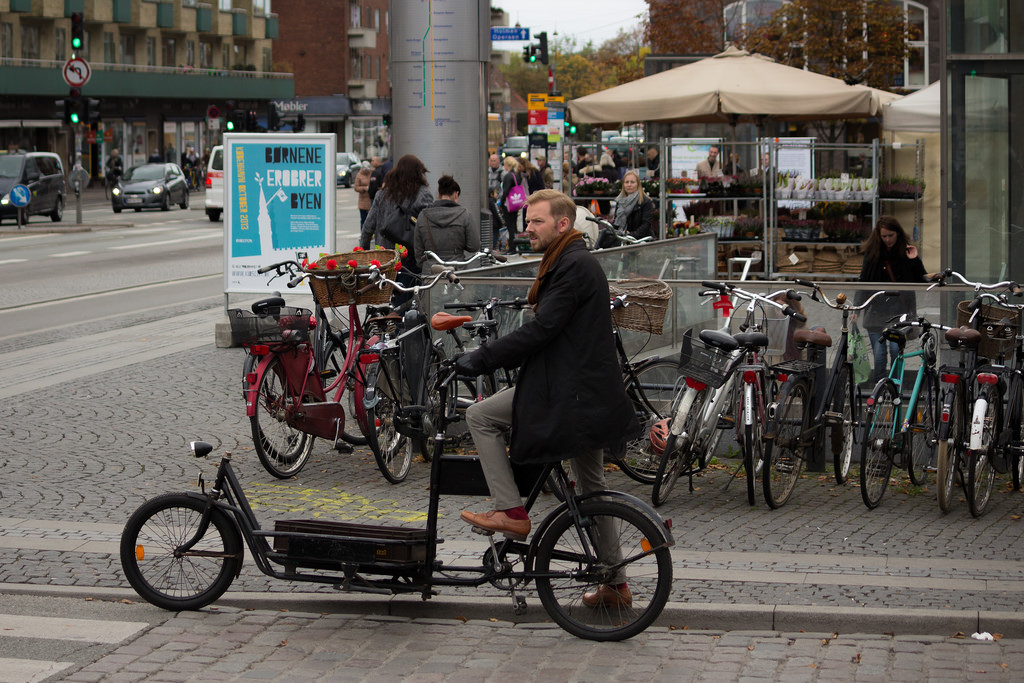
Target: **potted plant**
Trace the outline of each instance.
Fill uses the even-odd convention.
[[[893,176],[886,180],[879,183],[878,190],[880,198],[903,199],[916,199],[922,196],[925,185],[924,181],[920,181],[913,178],[902,176]]]
[[[736,220],[734,233],[736,237],[750,239],[760,238],[763,234],[764,227],[762,219],[758,216],[739,216]]]

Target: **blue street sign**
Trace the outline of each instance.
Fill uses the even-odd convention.
[[[11,203],[16,207],[24,207],[29,204],[31,197],[31,191],[27,186],[18,184],[12,187],[9,194]]]
[[[492,41],[525,41],[530,39],[530,29],[519,27],[490,27],[490,37]]]

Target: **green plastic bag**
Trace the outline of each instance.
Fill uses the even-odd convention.
[[[855,322],[851,327],[848,339],[848,357],[852,363],[855,383],[860,384],[868,380],[871,374],[872,367],[871,362],[871,354],[867,338],[861,331]]]

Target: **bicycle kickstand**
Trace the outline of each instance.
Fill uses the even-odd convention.
[[[488,536],[491,552],[491,567],[496,576],[500,577],[507,569],[499,558],[499,551],[494,539],[494,532],[488,532],[480,529],[477,533],[483,533]],[[515,615],[520,616],[526,614],[528,608],[525,597],[516,592],[514,581],[509,579],[509,590],[513,603],[513,610]],[[476,526],[473,531],[477,531]]]

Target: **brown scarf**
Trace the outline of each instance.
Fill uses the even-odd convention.
[[[528,294],[528,302],[536,308],[538,301],[538,295],[541,284],[548,271],[555,265],[564,250],[571,242],[583,238],[582,233],[574,228],[570,228],[549,245],[544,252],[539,268],[538,275],[531,287]]]

